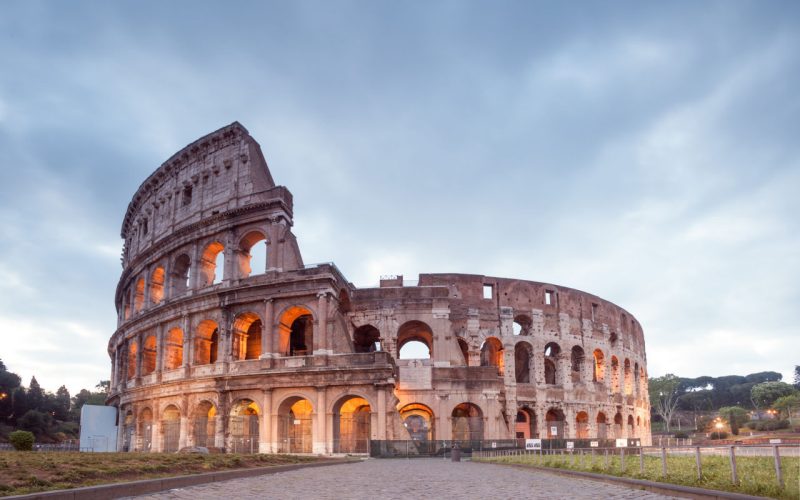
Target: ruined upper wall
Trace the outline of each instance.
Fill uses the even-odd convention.
[[[267,201],[274,198],[281,199],[291,214],[291,197],[285,189],[276,188],[259,145],[241,124],[235,122],[193,142],[172,156],[142,183],[134,195],[128,207],[121,229],[121,236],[125,241],[123,256],[123,268],[133,258],[164,236],[207,218],[248,205]]]

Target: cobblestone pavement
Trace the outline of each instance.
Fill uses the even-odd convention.
[[[509,499],[545,498],[558,499],[666,499],[670,497],[589,480],[570,478],[542,472],[496,465],[466,462],[456,463],[440,459],[372,459],[359,463],[310,468],[165,491],[158,494],[136,497],[147,499],[184,499],[227,498],[239,500],[245,498],[274,499],[457,499]]]

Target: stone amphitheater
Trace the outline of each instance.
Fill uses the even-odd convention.
[[[357,288],[333,263],[304,265],[293,227],[293,197],[287,188],[275,184],[259,145],[242,125],[234,123],[193,142],[167,160],[141,184],[129,205],[120,231],[124,244],[121,275],[115,296],[119,325],[107,345],[112,364],[110,404],[119,409],[119,448],[132,451],[173,451],[193,445],[235,452],[330,453],[368,453],[372,442],[404,442],[416,445],[440,441],[469,443],[516,439],[597,439],[634,438],[650,444],[650,410],[647,393],[646,356],[641,324],[626,310],[594,295],[554,284],[469,274],[421,274],[413,284],[401,276],[382,276],[379,287]]]

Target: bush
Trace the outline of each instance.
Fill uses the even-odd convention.
[[[35,441],[34,434],[28,431],[23,431],[15,431],[9,434],[9,439],[12,444],[16,450],[21,451],[30,451],[33,449],[34,439]]]
[[[751,421],[746,423],[746,427],[747,427],[752,430],[756,430],[758,425],[758,422],[754,421]]]
[[[677,438],[681,439],[685,439],[689,437],[688,433],[683,431],[677,431],[679,432],[675,432],[674,437]]]
[[[716,431],[711,433],[709,437],[713,440],[720,439],[726,439],[728,436],[727,432],[722,431],[720,432],[716,432]]]
[[[780,429],[787,429],[791,426],[788,420],[766,420],[757,423],[756,429],[760,431],[772,431]]]

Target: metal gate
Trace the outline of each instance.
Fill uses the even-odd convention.
[[[547,438],[552,439],[563,439],[565,436],[565,425],[564,421],[558,421],[552,420],[546,422],[546,430]]]
[[[334,441],[334,453],[369,453],[370,425],[370,412],[357,412],[343,415],[336,415],[335,429],[338,429],[338,433],[337,437]]]
[[[179,451],[180,427],[180,420],[166,420],[162,422],[163,444],[162,451],[167,453]]]
[[[215,447],[215,419],[213,418],[201,417],[203,418],[198,418],[193,421],[193,430],[192,434],[194,443],[195,446],[204,447]]]
[[[132,446],[133,438],[135,427],[134,425],[126,425],[123,427],[122,446],[122,451],[126,452],[133,451]]]
[[[235,453],[259,453],[259,419],[258,415],[245,415],[243,416],[230,417],[231,452]]]
[[[479,441],[483,439],[483,417],[453,417],[452,422],[452,428],[453,440],[458,441]]]
[[[312,453],[312,419],[311,415],[299,417],[290,415],[279,418],[279,436],[278,451],[282,453]]]
[[[152,445],[152,422],[145,422],[140,425],[141,429],[141,434],[137,436],[137,440],[136,451],[144,451],[146,452],[151,451]]]

